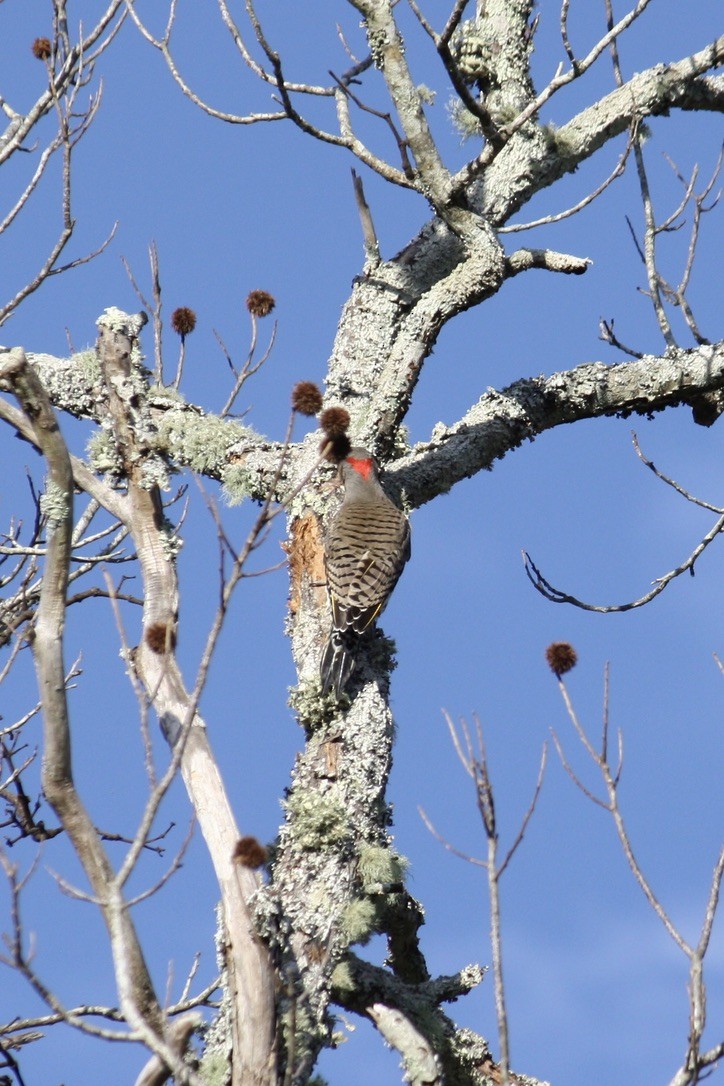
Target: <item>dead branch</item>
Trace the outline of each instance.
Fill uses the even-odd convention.
[[[379,243],[376,233],[370,209],[365,197],[362,178],[352,169],[354,194],[362,229],[366,265],[371,269],[377,266],[381,260]]]
[[[15,350],[0,368],[0,380],[10,384],[28,417],[32,418],[36,439],[48,463],[49,488],[53,488],[53,529],[49,536],[33,646],[43,709],[44,727],[43,791],[68,835],[103,912],[109,934],[119,994],[124,1015],[139,1037],[177,1073],[181,1082],[192,1081],[164,1039],[164,1017],[158,1003],[131,917],[122,895],[123,880],[117,878],[73,781],[70,731],[63,668],[63,636],[69,559],[72,540],[73,478],[70,459],[43,387],[21,350]]]
[[[625,172],[627,161],[633,146],[633,141],[630,135],[625,148],[613,170],[603,182],[574,205],[561,212],[544,216],[526,223],[518,223],[501,226],[498,231],[500,234],[518,232],[540,226],[553,224],[564,220],[577,214],[593,202],[618,178]]]
[[[149,489],[143,485],[145,467],[154,454],[146,444],[145,397],[141,397],[137,410],[130,410],[124,389],[132,389],[131,360],[133,342],[140,329],[140,322],[116,311],[100,319],[99,350],[109,393],[109,405],[117,445],[123,457],[128,481],[127,524],[135,540],[144,584],[144,636],[132,662],[149,702],[159,717],[173,757],[151,792],[136,833],[116,876],[120,887],[127,882],[147,838],[161,802],[180,767],[219,881],[230,948],[226,974],[234,1013],[234,1043],[240,1066],[257,1067],[261,1083],[273,1074],[273,987],[268,953],[254,937],[249,901],[259,885],[256,874],[233,863],[233,848],[240,835],[209,744],[207,732],[196,711],[231,594],[241,575],[244,562],[266,522],[269,504],[262,509],[256,530],[234,566],[224,590],[224,598],[209,633],[193,691],[187,693],[175,657],[173,639],[167,638],[165,646],[154,645],[145,633],[150,629],[174,630],[178,617],[178,588],[173,558],[169,553],[159,514],[160,500],[157,485]]]
[[[388,1007],[381,1003],[376,1003],[368,1008],[368,1014],[386,1041],[402,1055],[405,1072],[405,1080],[416,1086],[442,1086],[444,1080],[439,1062],[433,1047],[425,1036],[401,1010]]]
[[[169,1026],[167,1032],[167,1042],[180,1063],[186,1053],[193,1034],[203,1025],[203,1019],[199,1013],[190,1013],[174,1020]],[[161,1086],[171,1078],[171,1072],[166,1064],[158,1055],[153,1055],[136,1080],[135,1086]]]
[[[670,1086],[689,1086],[701,1080],[702,1076],[721,1056],[721,1045],[703,1054],[699,1048],[706,1023],[706,988],[704,974],[704,963],[717,910],[724,871],[724,847],[720,851],[713,873],[698,942],[695,947],[685,940],[669,916],[645,875],[635,855],[618,799],[621,763],[620,756],[618,769],[614,772],[608,760],[607,749],[609,684],[607,674],[604,692],[604,725],[601,750],[596,751],[577,715],[563,677],[557,674],[557,680],[567,713],[577,735],[588,756],[599,772],[604,786],[605,800],[595,800],[611,814],[621,847],[633,876],[652,910],[677,946],[689,960],[689,1029],[686,1055],[682,1066],[671,1081]],[[590,798],[595,798],[585,788],[584,793]],[[566,761],[563,766],[570,772]]]
[[[162,295],[160,277],[158,254],[156,243],[152,241],[148,249],[151,272],[153,302],[149,301],[137,283],[132,270],[125,257],[120,257],[132,286],[143,307],[151,316],[154,340],[154,375],[157,385],[163,385],[163,361],[162,338],[163,327],[162,314]]]
[[[461,765],[474,784],[477,804],[487,842],[487,859],[480,860],[460,852],[437,834],[425,814],[421,811],[425,824],[448,849],[465,860],[485,868],[487,873],[491,931],[490,935],[493,960],[496,1012],[500,1050],[499,1074],[502,1086],[506,1086],[516,1078],[510,1073],[510,1054],[509,1029],[503,973],[500,892],[500,880],[522,841],[535,809],[541,791],[546,762],[547,750],[544,743],[534,794],[521,822],[518,832],[503,858],[499,859],[499,832],[493,787],[490,775],[482,727],[478,717],[474,716],[476,740],[474,745],[466,720],[460,720],[459,732],[448,713],[444,711],[444,717],[457,755]]]
[[[718,515],[718,519],[713,526],[700,541],[688,557],[677,567],[655,580],[653,588],[643,596],[627,603],[616,605],[595,605],[586,603],[574,596],[555,587],[544,577],[527,552],[522,551],[525,571],[533,586],[549,601],[557,603],[567,603],[584,610],[600,613],[616,613],[628,611],[645,605],[655,598],[674,580],[688,570],[693,577],[695,570],[695,563],[708,546],[724,531],[724,510],[700,499],[694,497],[679,484],[662,473],[642,454],[635,432],[633,438],[634,449],[641,460],[655,475],[687,500]]]
[[[231,356],[219,334],[214,331],[217,341],[225,355],[227,362],[235,378],[233,387],[219,415],[220,419],[227,417],[243,386],[264,365],[271,355],[276,340],[278,324],[275,320],[267,346],[257,362],[254,358],[257,346],[258,332],[258,322],[255,314],[250,313],[251,329],[251,336],[246,359],[238,372],[234,365]]]
[[[51,70],[50,87],[52,104],[56,111],[58,123],[58,134],[50,146],[51,152],[58,148],[62,148],[63,163],[61,193],[61,230],[44,263],[33,278],[20,289],[0,310],[0,326],[15,311],[23,300],[38,289],[46,279],[65,272],[88,262],[103,252],[113,239],[118,223],[114,225],[106,240],[94,251],[84,256],[75,258],[60,266],[58,262],[72,236],[75,224],[71,207],[72,154],[77,143],[86,133],[96,114],[100,104],[100,91],[95,95],[76,124],[74,111],[75,101],[82,81],[71,84],[63,101],[58,94]],[[35,189],[46,164],[41,158],[38,170],[10,214],[13,218],[25,205]]]

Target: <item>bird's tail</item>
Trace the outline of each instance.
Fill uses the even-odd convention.
[[[320,676],[323,695],[333,689],[338,701],[355,666],[355,657],[349,636],[337,630],[332,630],[324,650],[320,664]]]

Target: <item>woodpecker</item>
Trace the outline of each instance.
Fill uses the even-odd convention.
[[[320,673],[323,694],[333,688],[338,700],[353,670],[357,641],[382,612],[410,555],[410,526],[406,517],[389,498],[380,484],[377,463],[365,448],[352,448],[339,467],[345,489],[344,500],[328,532],[325,549],[327,585],[332,611],[332,629],[321,660]]]

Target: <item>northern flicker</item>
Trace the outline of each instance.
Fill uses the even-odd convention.
[[[357,640],[372,624],[384,608],[410,555],[410,526],[406,517],[389,498],[380,484],[376,462],[365,448],[353,448],[339,466],[345,489],[343,503],[329,530],[325,548],[327,584],[332,610],[332,629],[321,660],[320,673],[323,693],[333,688],[338,700],[353,670]]]

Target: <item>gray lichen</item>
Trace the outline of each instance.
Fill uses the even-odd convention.
[[[390,459],[394,460],[399,459],[407,455],[410,450],[410,440],[409,429],[406,425],[402,424],[395,431],[393,444],[389,451]]]
[[[369,660],[375,672],[382,672],[391,673],[397,666],[395,641],[378,630],[375,637],[371,640],[369,648]]]
[[[452,125],[460,138],[461,144],[466,143],[469,139],[482,136],[482,128],[479,120],[465,105],[458,97],[451,97],[447,104],[447,111]]]
[[[335,967],[330,978],[332,986],[340,993],[352,994],[356,991],[357,985],[350,965],[347,960],[341,960]]]
[[[164,491],[169,489],[169,470],[167,465],[163,459],[159,456],[154,455],[145,459],[141,468],[140,485],[143,489],[151,490],[156,487]]]
[[[455,1057],[465,1067],[474,1072],[487,1061],[491,1059],[491,1054],[487,1043],[484,1038],[466,1027],[455,1030],[450,1042]]]
[[[117,307],[112,306],[105,309],[96,322],[96,326],[108,328],[109,330],[129,335],[132,339],[137,339],[142,329],[148,321],[147,313],[141,312],[134,314],[128,314]]]
[[[288,506],[288,512],[290,521],[302,517],[311,511],[320,516],[324,515],[329,509],[329,499],[315,487],[307,487],[292,499]]]
[[[302,849],[317,851],[336,848],[350,837],[350,827],[347,813],[341,802],[333,796],[306,793],[297,788],[285,803],[292,824],[293,838],[296,845]]]
[[[451,50],[462,78],[467,84],[471,85],[477,82],[487,84],[495,78],[493,74],[497,66],[502,44],[497,40],[493,27],[488,26],[484,20],[470,19],[461,23],[453,35],[451,41]]]
[[[48,531],[50,532],[65,520],[68,514],[69,506],[69,497],[68,493],[51,480],[47,480],[45,492],[40,495],[39,503],[41,512],[47,519]]]
[[[66,410],[77,417],[97,418],[104,402],[105,395],[99,360],[95,349],[91,348],[73,355],[68,360],[45,354],[29,354],[28,358],[48,393],[54,406],[61,410]]]
[[[417,91],[422,101],[428,105],[434,105],[437,93],[437,92],[429,87],[425,84],[418,84]]]
[[[70,362],[79,382],[83,387],[91,389],[96,388],[102,383],[102,377],[99,357],[95,348],[90,348],[71,356]]]
[[[175,560],[183,547],[184,541],[178,534],[176,527],[168,520],[165,517],[161,527],[160,536],[164,554],[171,560]]]
[[[121,476],[123,469],[122,462],[117,447],[110,431],[102,428],[92,433],[87,443],[86,449],[90,464],[94,471],[102,475]]]
[[[483,981],[487,966],[485,969],[477,963],[473,963],[464,967],[460,972],[460,977],[461,985],[468,991],[476,987]]]
[[[259,490],[261,476],[251,471],[244,465],[232,464],[224,469],[222,475],[222,481],[228,504],[233,507],[240,504],[249,497],[255,497],[259,500],[263,500]]]
[[[171,386],[154,384],[149,387],[149,401],[152,406],[160,406],[167,409],[169,402],[176,405],[182,405],[186,403],[185,399],[178,389]]]
[[[159,414],[156,423],[157,430],[156,441],[157,447],[164,450],[172,461],[190,467],[193,471],[223,480],[225,486],[231,497],[238,500],[252,492],[251,479],[242,482],[244,469],[238,465],[228,464],[229,450],[252,432],[237,423],[221,419],[217,416],[184,410],[170,409]]]
[[[354,898],[347,903],[339,919],[339,925],[348,945],[358,944],[365,945],[376,931],[381,927],[382,915],[379,904],[368,898]]]
[[[398,885],[403,882],[409,863],[406,858],[383,846],[366,844],[362,846],[359,853],[358,872],[362,885],[363,890],[367,893],[383,893],[386,886]]]
[[[332,690],[323,696],[319,679],[317,675],[313,680],[301,682],[298,686],[289,688],[288,704],[295,713],[300,724],[308,735],[329,725],[338,718],[341,710],[350,703],[349,697],[343,693],[339,702]]]
[[[199,1069],[201,1080],[205,1086],[228,1086],[231,1081],[231,1073],[229,1055],[217,1049],[207,1050],[201,1060]]]

